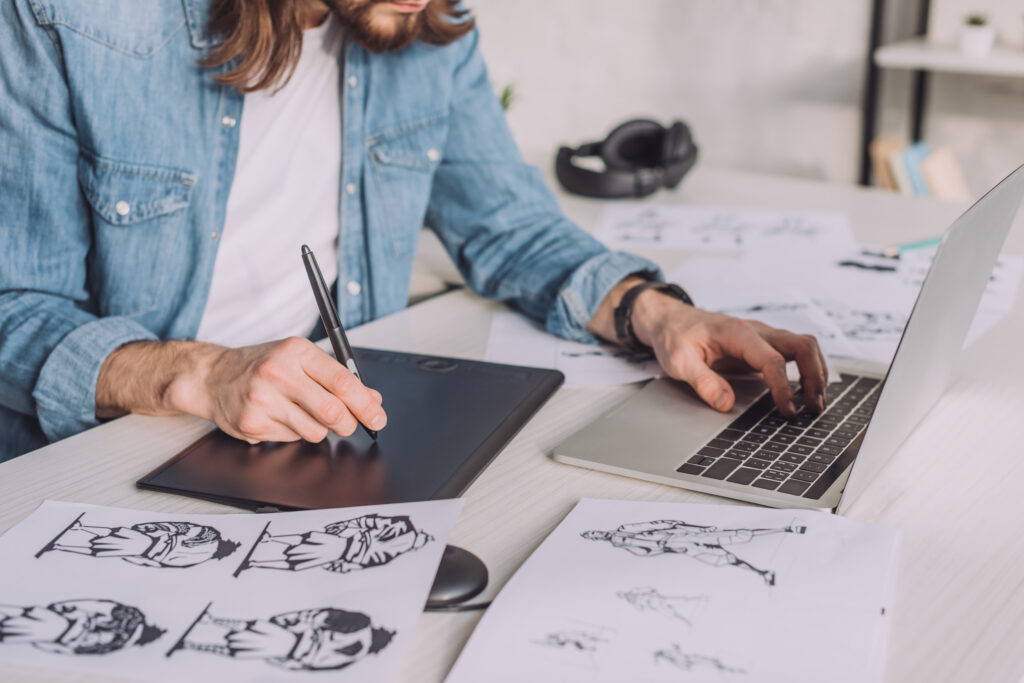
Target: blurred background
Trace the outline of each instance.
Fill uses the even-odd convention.
[[[665,124],[676,117],[688,121],[701,148],[703,165],[848,183],[860,182],[866,165],[868,181],[909,194],[916,193],[906,178],[900,183],[899,165],[920,163],[936,150],[943,153],[940,173],[958,175],[973,199],[1024,161],[1024,2],[1011,0],[617,0],[474,0],[469,5],[476,16],[495,89],[513,88],[508,120],[528,161],[548,167],[558,146],[602,139],[614,125],[632,117],[653,117]],[[907,144],[913,141],[915,69],[927,79],[920,107],[922,148],[909,155]],[[868,140],[877,139],[874,174],[870,171],[863,131],[865,115],[875,123]],[[980,23],[995,39],[987,50],[984,36],[963,36]],[[883,59],[885,49],[895,66],[876,67],[873,88],[870,64]],[[946,198],[941,177],[932,190],[916,192]],[[864,112],[874,90],[875,115]],[[880,52],[872,50],[872,26]]]

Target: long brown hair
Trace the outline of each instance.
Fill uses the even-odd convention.
[[[200,63],[206,67],[220,67],[237,60],[232,69],[214,77],[217,82],[235,87],[239,92],[246,93],[273,87],[282,87],[289,79],[300,56],[302,47],[303,17],[301,3],[292,0],[212,0],[209,27],[211,33],[221,36],[224,40]],[[458,8],[459,0],[430,0],[420,15],[416,39],[435,45],[446,45],[468,33],[475,25],[472,17],[466,18],[469,12]]]

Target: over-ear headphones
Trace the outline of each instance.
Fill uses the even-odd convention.
[[[577,148],[560,147],[556,159],[556,174],[563,187],[570,192],[590,197],[605,198],[643,197],[651,194],[661,187],[675,188],[697,160],[698,149],[692,138],[689,127],[681,121],[676,121],[666,128],[654,121],[646,119],[634,119],[617,126],[603,141],[587,143]],[[574,163],[575,157],[598,156],[605,162],[606,170],[602,172],[582,168]]]

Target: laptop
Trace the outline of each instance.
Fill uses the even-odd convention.
[[[774,507],[826,509],[842,512],[869,486],[892,455],[947,388],[969,328],[1024,194],[1024,165],[993,188],[949,227],[942,239],[909,318],[894,357],[888,366],[854,360],[838,364],[841,380],[829,386],[826,410],[819,416],[803,409],[794,419],[784,418],[775,408],[763,382],[757,379],[733,380],[737,403],[729,414],[721,414],[703,403],[686,384],[668,378],[655,380],[607,414],[555,447],[552,456],[557,461]]]

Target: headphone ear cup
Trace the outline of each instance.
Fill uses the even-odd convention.
[[[661,164],[664,165],[680,159],[685,155],[685,149],[689,144],[689,136],[684,124],[680,121],[676,121],[666,130],[662,140]]]
[[[609,170],[633,172],[641,168],[657,165],[657,160],[652,157],[658,153],[656,149],[647,150],[664,129],[661,125],[654,121],[646,119],[635,119],[623,123],[613,129],[601,144],[600,156]]]

